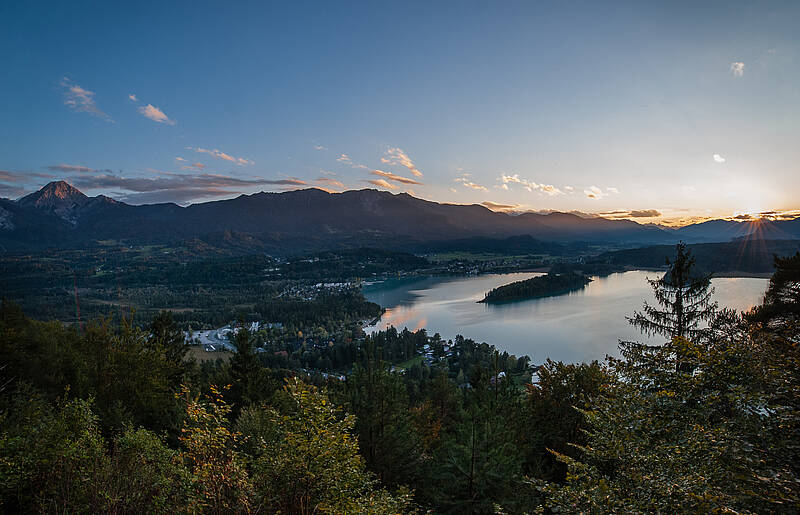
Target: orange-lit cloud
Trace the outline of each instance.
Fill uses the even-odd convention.
[[[644,209],[642,210],[620,210],[596,213],[600,216],[608,218],[646,218],[661,217],[662,213],[655,209]]]
[[[146,104],[148,105],[138,107],[138,110],[142,115],[149,119],[159,123],[163,123],[169,125],[174,125],[177,123],[168,117],[161,109],[151,104]]]
[[[64,105],[77,112],[85,112],[91,115],[109,122],[115,122],[109,115],[98,108],[94,98],[95,94],[94,92],[83,88],[79,85],[74,83],[67,77],[63,77],[59,84],[66,89],[64,92]]]
[[[593,185],[584,190],[584,193],[588,198],[597,200],[608,196],[611,194],[618,194],[619,190],[614,187],[608,187],[604,190],[601,189]]]
[[[493,211],[501,211],[499,212],[510,211],[516,209],[521,206],[517,204],[502,204],[496,203],[489,201],[483,201],[482,205]]]
[[[393,190],[398,188],[399,187],[386,181],[382,179],[376,179],[374,180],[367,180],[367,182],[376,186],[388,189],[392,189]]]
[[[470,175],[469,173],[465,173],[460,176],[453,181],[460,183],[465,187],[472,189],[477,190],[488,192],[488,188],[482,185],[478,184],[474,182],[469,179]]]
[[[509,190],[509,184],[518,184],[524,187],[527,191],[532,192],[537,191],[552,196],[565,194],[560,189],[552,185],[538,183],[521,178],[518,174],[510,175],[503,174],[500,178],[502,184],[498,186],[500,189]]]
[[[386,172],[381,170],[372,170],[370,173],[398,183],[414,185],[421,185],[423,184],[413,179],[400,176],[390,172]]]
[[[423,175],[410,158],[402,149],[395,147],[390,147],[386,152],[384,157],[381,158],[381,162],[385,164],[390,164],[402,166],[406,168],[416,177],[422,177]]]
[[[255,164],[253,161],[245,158],[232,156],[217,149],[209,150],[210,149],[201,148],[185,147],[189,150],[192,150],[198,153],[204,153],[212,156],[218,159],[223,160],[234,163],[240,166],[251,165]]]
[[[344,188],[344,184],[340,181],[331,177],[321,177],[316,179],[316,182],[319,183],[324,184],[330,187],[339,188]]]

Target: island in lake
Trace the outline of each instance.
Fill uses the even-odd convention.
[[[485,296],[479,303],[498,303],[559,295],[584,288],[592,280],[581,274],[573,273],[566,273],[560,274],[548,273],[547,275],[535,277],[530,279],[515,282],[492,289]]]

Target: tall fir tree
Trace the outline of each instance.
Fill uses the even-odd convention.
[[[717,313],[717,303],[712,301],[711,275],[699,273],[695,265],[695,259],[684,242],[677,244],[674,261],[667,260],[668,269],[661,278],[649,280],[658,306],[653,306],[644,301],[643,311],[634,313],[627,321],[649,336],[660,334],[671,339],[678,337],[694,340],[704,335],[705,328],[700,327],[701,322],[709,322]]]

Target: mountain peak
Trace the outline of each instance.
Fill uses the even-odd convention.
[[[61,180],[59,181],[54,181],[49,183],[39,190],[39,193],[43,196],[52,196],[52,197],[66,200],[67,199],[76,197],[83,198],[87,198],[82,192],[65,181]]]
[[[39,190],[21,198],[17,201],[20,206],[51,211],[60,217],[74,223],[74,211],[84,205],[89,199],[85,194],[65,181],[52,181]]]

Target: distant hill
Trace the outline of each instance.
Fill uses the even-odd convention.
[[[258,193],[227,200],[201,203],[183,207],[171,203],[133,206],[103,196],[89,197],[67,183],[60,181],[50,183],[38,191],[16,201],[0,198],[0,251],[26,251],[53,248],[82,248],[102,240],[112,240],[129,244],[171,243],[192,241],[199,245],[221,246],[243,252],[291,253],[340,248],[377,247],[387,248],[418,247],[431,243],[479,238],[498,239],[520,236],[547,242],[610,242],[629,245],[670,244],[682,238],[692,241],[712,240],[723,241],[748,231],[748,226],[727,222],[715,229],[711,226],[695,229],[696,234],[685,228],[675,231],[631,221],[581,217],[566,213],[512,215],[492,211],[480,205],[453,205],[423,200],[404,193],[397,194],[369,189],[330,193],[314,188],[280,193]],[[543,244],[520,239],[520,250],[533,252]],[[800,230],[796,225],[779,230],[788,233]]]
[[[774,271],[773,256],[788,256],[800,251],[800,240],[766,240],[751,238],[742,238],[734,241],[722,243],[690,244],[689,248],[696,259],[696,264],[702,271],[722,273],[737,272],[770,274]],[[664,266],[667,258],[674,258],[675,247],[671,245],[661,245],[603,253],[592,259],[591,263],[601,263],[613,265],[649,268],[656,268]]]

